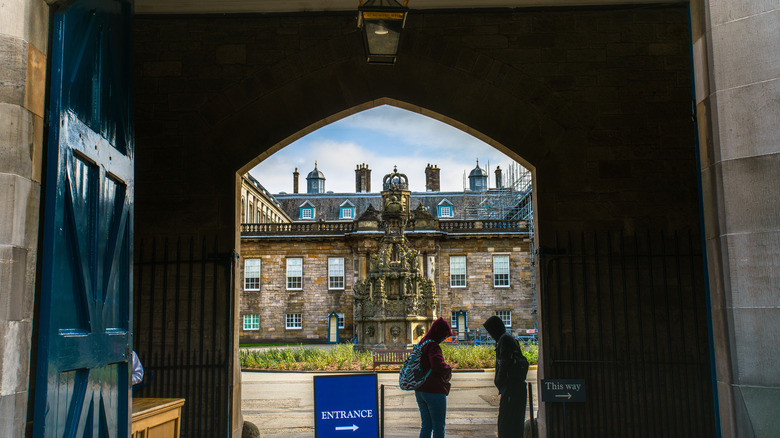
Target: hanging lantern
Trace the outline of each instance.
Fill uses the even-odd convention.
[[[368,0],[364,2],[360,0],[358,19],[358,27],[362,29],[364,42],[368,63],[393,65],[396,60],[402,30],[404,26],[408,10],[407,6],[408,0],[403,1],[403,5],[394,0]]]

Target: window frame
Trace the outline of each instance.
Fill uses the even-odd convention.
[[[345,261],[344,257],[328,257],[328,290],[345,290]],[[332,270],[333,266],[330,262],[340,260],[341,275],[332,275],[333,271]],[[338,280],[340,276],[340,285],[338,284],[339,280]]]
[[[259,314],[244,314],[243,317],[243,330],[248,331],[260,330],[260,325]]]
[[[337,325],[339,330],[341,330],[345,328],[345,314],[343,313],[336,312],[337,316]]]
[[[313,220],[315,215],[314,212],[315,209],[312,207],[301,207],[300,210],[300,219],[304,220]]]
[[[450,218],[454,217],[454,210],[452,206],[453,205],[439,205],[438,208],[438,216],[441,218]]]
[[[285,330],[302,330],[302,313],[286,313],[285,316]]]
[[[339,219],[354,219],[355,215],[355,207],[349,206],[344,206],[340,207],[339,215]],[[348,214],[344,213],[348,212]]]
[[[495,316],[498,316],[504,323],[504,327],[507,328],[511,328],[512,324],[512,311],[510,310],[496,310],[495,312]]]
[[[259,291],[261,288],[261,282],[262,262],[260,258],[248,258],[244,260],[244,291]],[[250,270],[249,266],[250,262],[257,262],[256,276],[249,277],[248,274]],[[256,280],[256,287],[248,287],[248,280]],[[254,271],[254,268],[251,269]]]
[[[450,255],[450,262],[449,266],[450,272],[450,288],[463,288],[467,287],[467,255]],[[453,273],[455,272],[453,268],[456,264],[452,262],[456,259],[462,260],[462,273]],[[455,279],[459,280],[457,285]]]
[[[510,258],[509,254],[494,254],[492,258],[493,264],[493,286],[496,288],[507,288],[511,286],[510,277]],[[497,264],[497,259],[506,259],[505,268],[506,266],[506,272],[499,272],[504,266],[503,262]]]
[[[295,290],[295,291],[303,289],[303,257],[285,257],[286,271],[286,290]],[[297,275],[291,275],[291,268],[295,266],[289,263],[294,260],[298,261],[299,265],[299,268],[292,272],[294,274],[299,274]],[[293,285],[291,288],[291,284]]]

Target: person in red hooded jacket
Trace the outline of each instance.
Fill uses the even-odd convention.
[[[421,367],[425,370],[432,370],[423,385],[414,391],[420,412],[422,422],[419,438],[430,438],[432,432],[434,438],[441,438],[445,437],[446,398],[450,390],[450,381],[452,374],[452,368],[445,363],[442,351],[439,344],[448,337],[452,336],[452,331],[447,321],[439,317],[431,326],[427,333],[419,342],[423,343],[428,340],[432,340],[422,347]]]

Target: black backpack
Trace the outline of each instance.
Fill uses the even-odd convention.
[[[529,364],[523,353],[519,343],[511,334],[507,333],[501,336],[509,336],[514,342],[514,347],[511,354],[510,377],[515,385],[517,381],[522,380],[523,386],[529,368]]]
[[[414,345],[413,349],[409,356],[405,361],[401,368],[399,375],[399,387],[403,390],[416,390],[423,384],[431,372],[430,369],[426,371],[422,369],[422,347],[433,340],[429,339],[424,342]]]

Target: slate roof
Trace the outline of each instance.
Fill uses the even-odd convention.
[[[282,193],[274,196],[284,210],[295,222],[302,221],[306,222],[314,220],[339,221],[339,207],[347,200],[355,206],[355,217],[360,217],[367,209],[370,204],[377,210],[381,211],[382,207],[381,193],[335,193],[313,194],[302,193],[294,194]],[[437,206],[445,199],[452,204],[454,216],[446,219],[459,220],[464,219],[463,213],[469,207],[475,206],[482,198],[482,193],[466,192],[411,192],[411,210],[416,209],[421,203],[433,217],[437,217]],[[313,219],[299,220],[299,209],[308,200],[315,208],[315,214]]]

